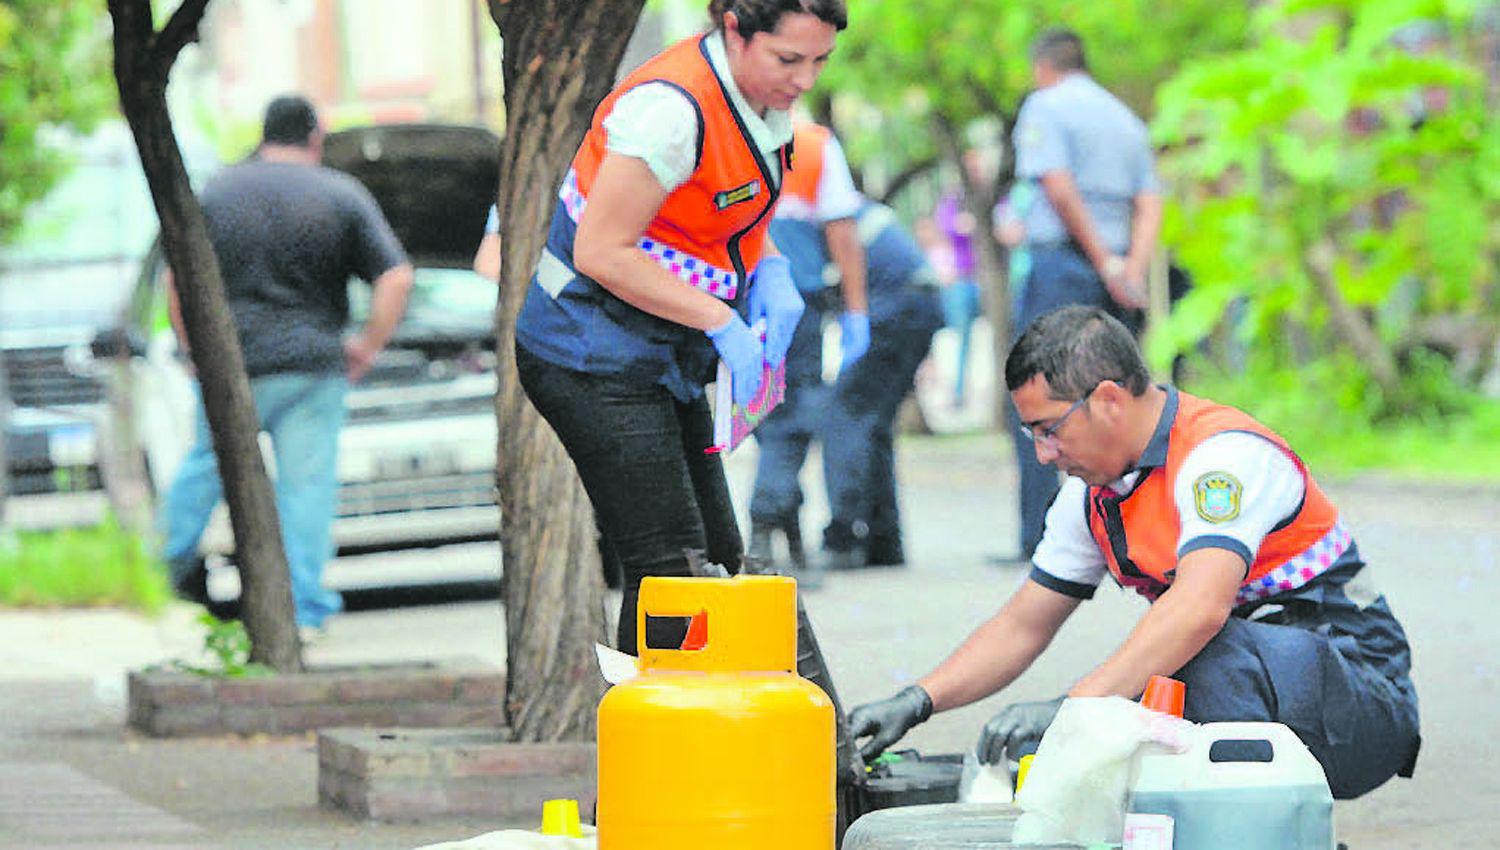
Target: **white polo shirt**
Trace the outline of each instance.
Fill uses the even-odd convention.
[[[1265,536],[1300,509],[1305,491],[1303,477],[1287,454],[1263,436],[1233,430],[1208,437],[1185,457],[1174,486],[1174,498],[1180,519],[1177,558],[1201,548],[1224,548],[1240,556],[1248,570]],[[1043,537],[1033,557],[1032,579],[1052,590],[1082,599],[1090,598],[1109,571],[1107,563],[1088,526],[1087,483],[1070,475],[1047,513]],[[1226,484],[1239,491],[1234,511],[1203,506],[1195,491],[1210,479],[1220,488]],[[1142,473],[1136,469],[1111,485],[1116,492],[1129,493]],[[1161,425],[1153,442],[1161,439],[1160,456],[1165,457],[1165,432]]]
[[[607,134],[606,150],[643,160],[669,194],[690,177],[697,162],[698,117],[692,101],[679,89],[667,83],[646,83],[632,89],[617,100],[602,124]],[[789,114],[781,110],[767,110],[764,116],[758,115],[744,98],[730,71],[722,31],[715,31],[705,38],[710,63],[724,84],[731,103],[759,151],[775,182],[780,183],[780,161],[776,152],[792,139],[792,127]]]

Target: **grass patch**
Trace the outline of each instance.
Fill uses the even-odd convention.
[[[0,607],[129,607],[152,613],[160,611],[172,597],[165,569],[141,539],[129,533],[110,520],[98,526],[42,532],[22,532],[9,541],[0,541]]]

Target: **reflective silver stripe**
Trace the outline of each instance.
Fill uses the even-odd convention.
[[[560,293],[576,276],[575,272],[571,269],[560,259],[548,249],[544,248],[535,271],[535,278],[539,285],[554,299],[558,298]]]
[[[1301,553],[1259,578],[1241,587],[1237,595],[1236,604],[1252,602],[1302,587],[1329,569],[1352,544],[1352,537],[1340,519],[1318,540]]]

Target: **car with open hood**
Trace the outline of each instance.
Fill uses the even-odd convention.
[[[348,417],[339,439],[339,495],[332,537],[343,553],[496,538],[499,521],[494,484],[497,436],[493,403],[497,387],[493,326],[497,284],[476,274],[471,266],[497,186],[499,137],[485,128],[451,125],[409,124],[362,127],[328,134],[324,148],[324,164],[355,176],[374,195],[414,265],[415,281],[401,326],[368,375],[347,393]],[[138,433],[154,488],[164,494],[192,442],[196,410],[191,376],[167,317],[164,257],[158,248],[144,262],[128,307],[124,331],[132,352]],[[201,544],[207,554],[228,554],[233,546],[223,507]],[[351,332],[363,324],[370,305],[370,286],[362,280],[350,280]]]

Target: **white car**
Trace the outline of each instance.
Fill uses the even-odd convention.
[[[414,287],[402,325],[369,374],[347,396],[348,418],[339,440],[339,497],[333,536],[340,553],[346,553],[495,539],[500,524],[494,484],[497,434],[493,404],[497,386],[492,334],[497,285],[472,272],[471,264],[496,187],[499,138],[483,128],[431,125],[388,125],[331,133],[325,142],[325,162],[360,179],[376,197],[416,268]],[[155,249],[144,264],[127,312],[126,335],[131,340],[137,432],[155,490],[164,494],[193,440],[196,414],[192,379],[166,316],[163,255]],[[228,555],[233,547],[225,509],[221,508],[201,544],[206,555]],[[370,286],[356,279],[350,282],[351,329],[361,325],[369,308]],[[275,467],[262,434],[268,467]]]

